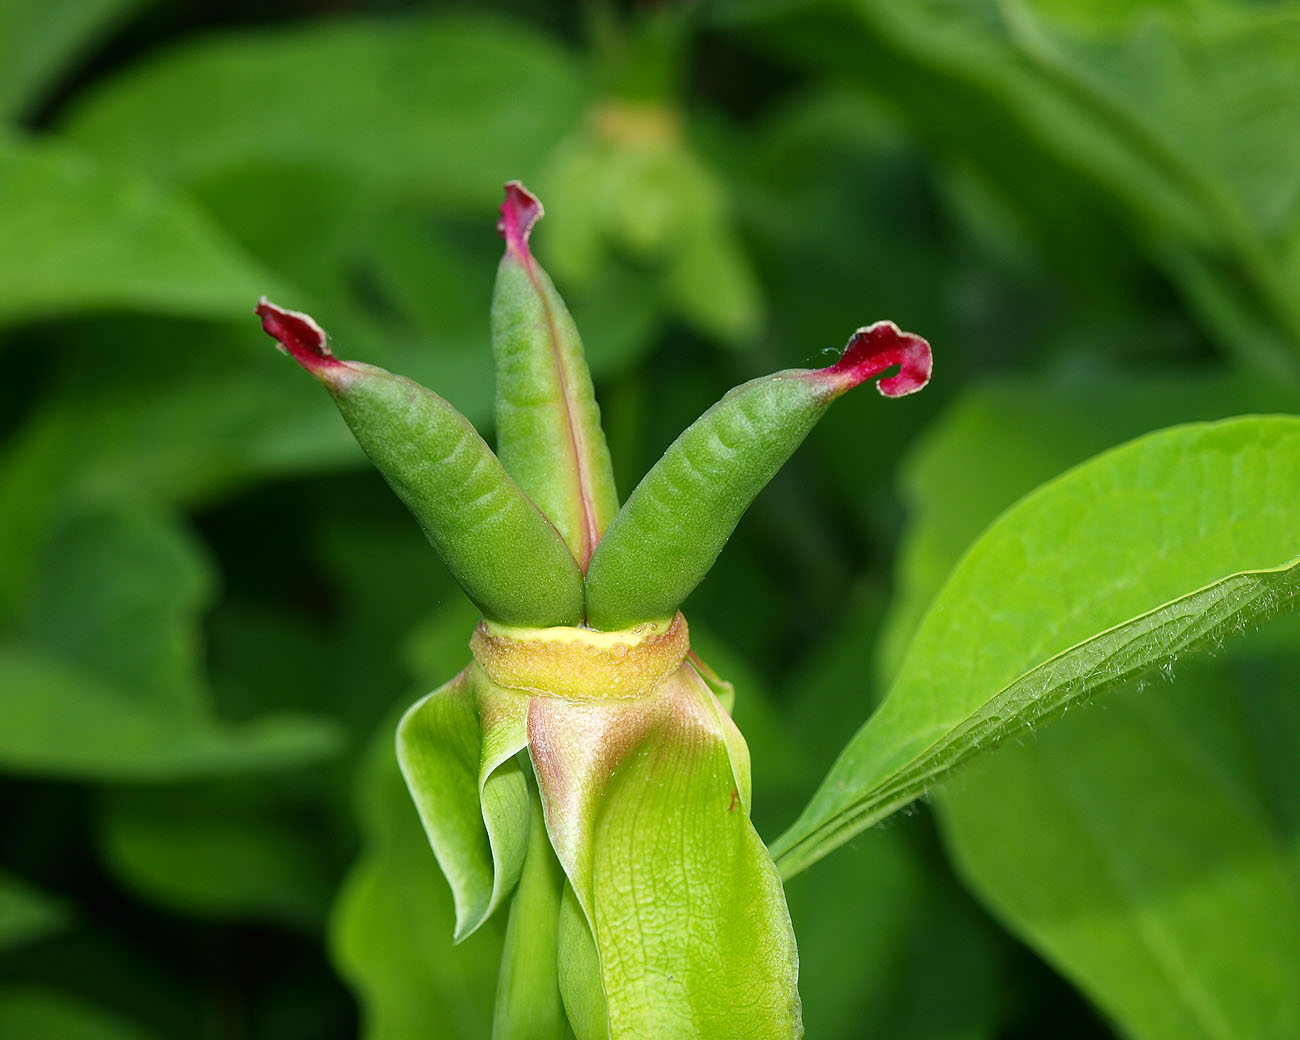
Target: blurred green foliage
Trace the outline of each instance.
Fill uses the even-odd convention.
[[[487,333],[499,185],[515,176],[536,187],[551,211],[534,239],[583,329],[624,494],[679,431],[732,384],[777,368],[814,363],[858,326],[888,316],[934,343],[938,376],[926,394],[889,409],[840,405],[755,506],[688,607],[698,648],[738,689],[736,716],[753,749],[756,825],[770,839],[789,822],[895,671],[921,614],[965,546],[1022,492],[1101,449],[1176,421],[1296,409],[1300,395],[1300,9],[1295,0],[740,0],[707,4],[393,3],[193,5],[144,0],[10,0],[0,7],[0,402],[0,1035],[20,1037],[486,1037],[500,930],[451,947],[451,904],[391,756],[394,712],[459,668],[473,617],[408,518],[370,471],[325,397],[274,354],[250,312],[259,293],[314,313],[346,353],[430,384],[488,431],[492,385]],[[1295,625],[1261,638],[1062,721],[957,778],[917,812],[866,834],[789,884],[809,1036],[929,1039],[1032,1037],[1293,1037],[1293,969],[1300,960],[1300,753]]]

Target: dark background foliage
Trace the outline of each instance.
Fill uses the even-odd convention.
[[[885,687],[924,605],[966,544],[1017,495],[1096,451],[1170,422],[1296,408],[1300,349],[1300,4],[1165,0],[758,0],[705,4],[168,3],[161,0],[8,0],[0,16],[0,579],[0,1035],[72,1038],[486,1037],[500,936],[490,928],[453,951],[449,899],[392,762],[395,713],[460,667],[473,617],[408,518],[352,444],[324,394],[271,349],[251,313],[260,293],[318,316],[341,355],[377,363],[433,386],[491,434],[487,312],[499,243],[493,229],[501,182],[520,176],[548,205],[534,241],[583,330],[624,495],[680,429],[735,383],[778,368],[818,364],[858,326],[887,316],[933,342],[937,377],[922,396],[883,404],[864,391],[841,402],[753,509],[688,608],[695,644],[738,688],[737,718],[753,747],[757,826],[770,839],[786,824]],[[810,1037],[1203,1037],[1294,1036],[1295,1012],[1259,1004],[1240,980],[1282,977],[1300,961],[1299,733],[1291,628],[988,759],[917,810],[865,835],[789,885]]]

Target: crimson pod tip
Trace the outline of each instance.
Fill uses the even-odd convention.
[[[259,300],[255,313],[261,318],[263,330],[275,339],[280,350],[292,357],[317,378],[325,378],[326,374],[346,367],[330,352],[325,332],[313,318],[304,313],[285,309],[263,297]]]
[[[508,252],[513,252],[526,262],[531,260],[528,242],[533,227],[544,214],[544,209],[539,199],[517,180],[512,180],[504,185],[505,198],[500,208],[500,217],[497,223],[497,231],[505,241]]]
[[[814,377],[825,380],[837,394],[847,391],[890,368],[897,367],[897,372],[880,380],[877,385],[879,392],[885,397],[902,397],[919,391],[929,382],[932,370],[932,355],[929,343],[921,337],[901,330],[894,322],[886,320],[856,330],[850,338],[840,359],[833,365],[813,373]]]

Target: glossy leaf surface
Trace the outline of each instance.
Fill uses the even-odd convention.
[[[967,883],[1004,921],[1085,990],[1131,1036],[1152,1040],[1180,1037],[1287,1036],[1300,1028],[1286,965],[1300,957],[1295,803],[1300,754],[1290,682],[1295,667],[1296,621],[1287,618],[1213,660],[1193,662],[1107,701],[1105,710],[1069,714],[1031,741],[977,762],[935,799],[948,844]],[[902,575],[907,607],[935,591],[933,575],[987,519],[1042,475],[1060,470],[1133,424],[1260,406],[1277,392],[1220,379],[1099,388],[1057,396],[1052,407],[1061,425],[1056,435],[1026,443],[1015,430],[1042,426],[1042,404],[1031,387],[1003,387],[972,396],[934,434],[906,471],[915,518]],[[979,490],[954,496],[964,474]],[[982,456],[1000,459],[992,471],[977,465]]]
[[[127,73],[92,97],[63,122],[62,131],[76,142],[166,182],[199,180],[260,163],[327,167],[383,191],[489,205],[502,182],[518,174],[575,120],[582,98],[581,78],[561,47],[541,35],[494,19],[463,16],[396,21],[332,20],[248,39],[231,36],[189,43]]]
[[[0,133],[0,205],[7,217],[0,225],[0,274],[6,290],[0,294],[0,322],[108,307],[180,315],[231,316],[246,312],[249,300],[284,283],[246,253],[200,209],[178,192],[163,190],[143,178],[111,168],[63,143],[36,142]]]
[[[1292,490],[1300,479],[1300,421],[1287,418],[1250,418],[1162,431],[1098,457],[1046,485],[999,519],[971,549],[934,602],[883,705],[854,737],[799,820],[773,847],[782,871],[789,876],[919,795],[944,775],[980,752],[1106,687],[1287,609],[1300,585]]]

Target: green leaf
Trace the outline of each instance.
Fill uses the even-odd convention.
[[[70,514],[45,548],[16,633],[0,645],[0,765],[7,769],[36,774],[140,780],[158,780],[285,767],[335,754],[342,736],[336,726],[321,718],[269,714],[239,725],[213,718],[201,676],[198,616],[209,598],[208,562],[192,539],[164,516],[145,509],[112,509]]]
[[[579,334],[566,307],[546,273],[532,255],[527,241],[533,225],[542,214],[541,203],[516,182],[507,185],[500,226],[507,247],[498,269],[491,316],[493,352],[496,360],[496,419],[498,454],[506,469],[557,528],[580,566],[584,568],[619,504],[610,459]]]
[[[223,317],[247,313],[250,301],[284,284],[245,254],[201,211],[177,192],[163,190],[144,180],[99,165],[95,160],[62,144],[36,143],[0,134],[0,205],[7,217],[0,225],[0,277],[6,288],[0,299],[0,323],[88,309],[118,308],[168,314]]]
[[[17,878],[0,870],[0,951],[5,951],[45,937],[62,929],[68,921],[69,914],[62,904]]]
[[[34,986],[10,985],[0,989],[0,1035],[16,1037],[57,1037],[61,1040],[151,1040],[155,1034],[106,1010],[66,993]]]
[[[477,665],[471,665],[450,682],[421,699],[404,714],[397,730],[397,757],[440,867],[451,885],[456,907],[455,939],[460,942],[480,927],[514,888],[523,867],[529,840],[529,804],[527,778],[513,757],[528,744],[525,726],[526,696],[496,687]]]
[[[501,20],[462,15],[432,19],[380,20],[337,19],[250,36],[246,33],[186,44],[96,90],[63,126],[65,134],[96,153],[165,181],[190,181],[266,160],[299,167],[324,166],[380,190],[486,207],[502,182],[530,171],[540,156],[577,118],[583,87],[572,57],[547,38]]]
[[[380,725],[362,763],[358,779],[358,812],[363,830],[363,853],[340,890],[331,931],[331,946],[338,969],[357,991],[363,1010],[364,1040],[407,1040],[427,1033],[433,1022],[448,1040],[479,1040],[490,1035],[492,1003],[501,954],[501,937],[491,922],[457,947],[451,939],[456,919],[446,882],[431,861],[428,841],[399,770],[392,744],[392,721]]]
[[[146,782],[158,782],[297,767],[336,755],[343,738],[337,727],[322,718],[298,715],[266,715],[245,724],[228,724],[161,711],[141,700],[137,690],[108,682],[93,673],[36,652],[0,647],[0,767],[7,771],[42,776]]]
[[[748,758],[736,755],[743,742],[705,684],[687,664],[649,696],[629,703],[535,698],[529,708],[530,752],[542,794],[548,832],[595,940],[612,1038],[723,1036],[790,1038],[801,1036],[796,951],[778,876],[747,814]],[[562,975],[576,973],[579,993],[591,994],[580,965],[561,964]]]
[[[1135,1040],[1247,1037],[1282,1040],[1300,1031],[1294,968],[1300,961],[1300,865],[1294,834],[1270,813],[1258,780],[1272,728],[1296,721],[1287,704],[1298,659],[1292,649],[1277,655],[1270,682],[1261,686],[1240,662],[1253,656],[1249,645],[1230,659],[1181,669],[1174,686],[1127,691],[1104,711],[1081,712],[1055,724],[1031,745],[1007,749],[976,763],[938,798],[948,848],[965,881],[999,918],[1069,977]],[[1279,763],[1294,776],[1300,760],[1293,752]],[[1300,630],[1290,618],[1280,623],[1294,644]]]
[[[29,115],[69,63],[80,57],[100,38],[144,4],[145,0],[9,0],[0,10],[0,118]]]
[[[961,5],[935,0],[899,5],[873,0],[847,0],[829,5],[774,5],[765,13],[733,5],[775,48],[796,54],[824,71],[833,67],[901,109],[910,125],[1004,203],[1048,256],[1074,267],[1073,252],[1105,265],[1118,237],[1168,271],[1226,346],[1255,365],[1294,377],[1294,355],[1248,334],[1225,314],[1245,315],[1267,326],[1267,339],[1294,350],[1300,343],[1300,311],[1287,287],[1276,240],[1300,207],[1300,181],[1286,145],[1300,128],[1295,52],[1300,23],[1292,5],[1142,3],[1121,14],[1096,14],[1099,5],[1061,5],[1052,0],[987,0]],[[1192,265],[1214,283],[1211,295],[1186,274]],[[871,63],[859,60],[864,48],[874,54]],[[1207,307],[1207,294],[1221,302]]]
[[[1030,742],[977,762],[935,799],[948,847],[969,885],[1012,930],[1040,951],[1134,1037],[1285,1036],[1297,1031],[1286,966],[1296,961],[1300,919],[1293,910],[1300,872],[1294,813],[1300,749],[1294,738],[1295,701],[1285,677],[1293,672],[1296,623],[1277,622],[1229,655],[1179,668],[1176,685],[1156,684],[1108,701],[1106,711],[1070,714]],[[904,590],[890,642],[897,646],[940,578],[981,525],[1037,480],[1142,424],[1260,404],[1277,391],[1225,380],[1182,380],[1057,391],[1046,397],[1036,386],[1003,386],[972,395],[937,429],[906,469],[914,520],[899,581]],[[974,464],[981,457],[999,458],[992,471]],[[1039,431],[1031,440],[1018,435],[1023,428]]]
[[[1300,478],[1300,420],[1280,417],[1239,419],[1161,431],[1092,460],[1039,489],[998,520],[967,554],[929,610],[889,696],[848,745],[799,820],[773,847],[787,877],[921,794],[934,782],[981,751],[1115,683],[1289,608],[1300,582],[1291,489]]]
[[[123,884],[166,907],[204,916],[256,915],[303,928],[317,928],[324,921],[334,880],[321,854],[319,835],[314,824],[267,794],[265,783],[241,788],[225,784],[189,785],[169,789],[110,792],[100,821],[100,840],[107,863]]]

